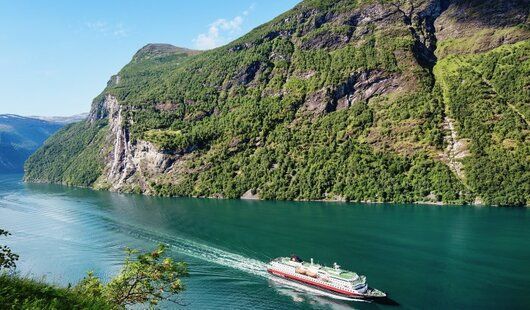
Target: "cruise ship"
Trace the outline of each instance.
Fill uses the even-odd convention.
[[[291,257],[280,257],[272,260],[268,265],[267,271],[271,274],[282,278],[312,287],[330,293],[345,297],[356,299],[363,299],[372,300],[386,297],[386,294],[374,288],[370,288],[366,282],[366,277],[350,271],[342,269],[338,264],[334,263],[334,267],[327,267],[319,264],[315,264],[312,259],[308,262],[304,262],[296,255]]]

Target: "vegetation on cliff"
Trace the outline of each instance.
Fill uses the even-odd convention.
[[[494,1],[486,6],[480,1],[437,1],[433,0],[387,1],[314,1],[304,1],[293,9],[226,46],[203,53],[180,50],[158,52],[151,47],[143,49],[142,57],[136,57],[115,76],[93,105],[93,120],[110,117],[105,108],[105,96],[112,95],[120,102],[123,133],[131,145],[141,140],[154,144],[162,153],[174,156],[177,163],[161,174],[134,167],[124,171],[124,179],[134,176],[143,181],[120,187],[122,191],[139,191],[154,194],[237,198],[250,190],[265,199],[336,199],[356,201],[369,201],[470,203],[479,198],[487,204],[522,205],[530,202],[529,84],[529,52],[528,1]],[[89,185],[99,177],[105,179],[110,159],[121,157],[109,150],[96,153],[97,143],[88,143],[76,132],[81,127],[72,127],[61,132],[27,163],[27,179]],[[93,155],[90,166],[67,169],[50,156],[70,158],[71,151],[83,162],[87,152]],[[104,133],[108,129],[94,121],[80,126],[96,127]],[[81,145],[79,151],[64,149],[63,143]],[[468,38],[469,48],[461,48],[461,41]]]
[[[59,131],[45,142],[43,146],[36,151],[25,163],[26,170],[25,179],[29,179],[37,182],[49,182],[80,186],[88,186],[95,182],[100,175],[104,166],[103,161],[103,154],[108,153],[108,146],[104,144],[106,131],[106,120],[101,120],[94,124],[88,124],[84,122],[69,125]]]
[[[461,137],[469,140],[469,149],[472,155],[463,160],[466,170],[467,181],[484,200],[492,204],[511,205],[524,205],[530,202],[530,40],[513,45],[503,46],[485,54],[448,57],[439,62],[436,69],[436,74],[443,91],[444,100],[456,121],[456,129]]]

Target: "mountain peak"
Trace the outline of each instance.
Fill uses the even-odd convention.
[[[170,44],[158,43],[150,43],[141,48],[133,57],[133,61],[138,61],[160,57],[161,57],[173,54],[181,53],[189,55],[194,55],[200,53],[200,51],[193,50],[185,48],[177,47]]]

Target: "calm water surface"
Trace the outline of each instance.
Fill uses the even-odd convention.
[[[21,257],[18,269],[23,273],[64,285],[78,281],[88,269],[107,279],[116,273],[123,258],[123,246],[150,249],[162,242],[170,245],[170,256],[189,263],[191,276],[185,280],[188,290],[181,296],[190,309],[389,309],[506,308],[517,309],[530,308],[530,209],[518,209],[389,205],[368,205],[321,203],[232,201],[174,198],[154,198],[94,191],[53,185],[22,184],[20,175],[0,175],[0,226],[13,232],[8,243]],[[339,300],[324,296],[319,296],[272,281],[265,272],[265,264],[271,258],[293,253],[328,265],[336,261],[345,267],[366,275],[371,286],[387,291],[398,306]]]

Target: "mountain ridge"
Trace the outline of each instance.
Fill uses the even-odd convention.
[[[67,123],[74,121],[81,121],[82,115],[71,118],[67,117],[54,118],[44,117],[22,116],[14,114],[0,114],[0,173],[18,173],[23,172],[23,165],[27,158],[50,136]]]
[[[42,120],[54,123],[64,124],[68,124],[76,122],[84,121],[87,117],[89,113],[81,113],[76,115],[68,116],[29,116],[29,118],[33,118]]]
[[[179,53],[188,55],[188,56],[200,54],[202,52],[200,51],[181,47],[177,47],[173,45],[164,43],[149,43],[137,51],[133,56],[132,61],[136,61],[136,62],[153,58],[162,57],[174,54],[179,54]]]
[[[520,116],[529,116],[527,80],[524,75],[528,70],[528,1],[494,1],[487,6],[479,1],[434,1],[306,1],[228,45],[200,53],[155,53],[156,57],[136,58],[110,81],[106,89],[94,101],[87,123],[56,136],[57,140],[64,140],[61,135],[75,136],[75,130],[97,128],[87,147],[81,149],[79,154],[89,152],[99,164],[89,181],[71,174],[66,181],[63,172],[37,166],[41,159],[60,152],[60,141],[48,145],[28,162],[28,182],[44,175],[43,181],[92,186],[97,188],[158,195],[238,198],[249,194],[265,199],[274,199],[468,203],[479,202],[515,205],[528,204],[529,163],[525,158],[528,147],[528,127]],[[495,192],[496,185],[482,179],[495,171],[500,171],[501,194]],[[471,84],[468,90],[462,89],[457,82],[463,75],[484,84]],[[491,160],[500,156],[509,164],[490,164]],[[506,83],[506,73],[516,80],[513,86]],[[111,146],[98,151],[94,141]],[[481,172],[478,167],[485,162],[490,170]],[[514,65],[519,59],[524,64],[519,69]],[[517,167],[517,171],[510,176],[510,167]],[[505,72],[499,71],[498,66],[507,68]]]

